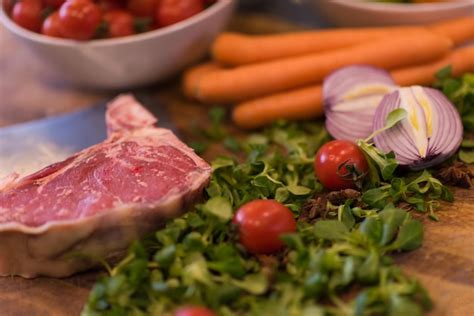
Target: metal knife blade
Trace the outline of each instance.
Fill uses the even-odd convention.
[[[103,102],[83,110],[57,116],[41,119],[6,127],[0,129],[0,178],[14,172],[25,174],[33,172],[52,163],[63,160],[72,154],[102,141],[106,138],[105,111],[107,102]],[[158,126],[173,130],[176,134],[176,130],[165,107],[157,99],[141,94],[136,98],[155,115],[159,118]]]

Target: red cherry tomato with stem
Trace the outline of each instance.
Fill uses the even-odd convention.
[[[207,308],[198,306],[188,306],[178,309],[174,314],[174,316],[215,316],[215,314]]]
[[[248,251],[254,254],[269,254],[277,252],[283,248],[284,244],[280,237],[285,234],[296,232],[296,221],[291,211],[284,205],[274,200],[255,200],[245,204],[238,209],[232,222],[238,226],[239,241]]]
[[[127,8],[132,14],[138,17],[147,17],[154,18],[156,8],[157,4],[157,0],[130,0],[128,3]]]
[[[102,13],[100,9],[96,4],[89,0],[68,0],[63,4],[59,10],[59,17],[62,35],[67,38],[79,40],[87,40],[92,38],[101,22],[102,17]]]
[[[46,18],[43,23],[41,31],[42,34],[54,37],[58,37],[58,38],[62,37],[62,35],[60,29],[61,28],[59,18],[59,12],[55,11]]]
[[[331,190],[341,190],[351,188],[356,188],[357,181],[361,179],[368,171],[368,166],[364,155],[357,145],[351,141],[343,140],[333,140],[323,145],[318,151],[315,158],[314,167],[316,176],[325,187]]]
[[[202,0],[161,0],[158,4],[155,17],[158,25],[163,26],[167,26],[179,22],[188,18],[204,10],[204,5]]]
[[[132,35],[134,34],[134,18],[128,11],[124,10],[113,10],[105,13],[103,19],[107,23],[108,27],[108,33],[110,37],[120,37]]]
[[[27,29],[35,32],[39,32],[41,28],[42,22],[41,14],[42,12],[42,5],[41,0],[22,0],[15,3],[12,10],[11,16],[13,20],[19,25]]]

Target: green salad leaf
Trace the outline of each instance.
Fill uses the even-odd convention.
[[[465,131],[474,131],[474,73],[466,73],[462,76],[458,78],[452,77],[452,66],[448,66],[438,71],[436,75],[437,80],[434,85],[437,88],[441,90],[456,107],[460,113]]]
[[[474,164],[474,140],[470,139],[464,139],[462,143],[461,142],[461,147],[458,154],[459,160],[467,164]]]

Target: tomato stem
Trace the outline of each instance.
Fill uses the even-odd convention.
[[[353,181],[358,189],[362,189],[362,183],[364,178],[367,174],[367,172],[363,172],[354,164],[350,163],[350,158],[339,165],[337,171],[337,175],[341,178],[345,180]],[[345,168],[347,172],[343,174],[342,175],[341,171],[344,167]]]

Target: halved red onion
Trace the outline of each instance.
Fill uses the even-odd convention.
[[[355,65],[342,68],[334,72],[325,78],[323,85],[324,108],[326,117],[326,128],[331,135],[337,139],[345,139],[353,141],[366,138],[372,133],[372,123],[375,110],[385,94],[392,92],[398,87],[393,80],[388,72],[384,70],[370,66],[362,65]]]
[[[455,153],[461,144],[463,131],[460,115],[456,109],[443,93],[435,89],[417,86],[401,88],[385,96],[376,110],[373,120],[373,130],[377,130],[383,127],[390,112],[400,107],[407,111],[407,117],[395,126],[378,134],[374,139],[375,146],[386,153],[394,151],[396,158],[401,165],[406,165],[415,170],[426,168],[438,164],[447,159]]]

